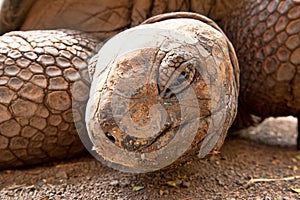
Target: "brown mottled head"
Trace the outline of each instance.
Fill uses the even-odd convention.
[[[106,43],[97,56],[98,61],[94,70],[89,102],[87,106],[86,119],[89,139],[92,141],[94,154],[107,164],[124,171],[137,172],[153,171],[165,167],[184,155],[200,151],[200,157],[204,156],[216,147],[221,146],[227,130],[235,117],[237,92],[238,88],[238,68],[230,45],[222,33],[212,26],[202,21],[193,19],[188,15],[184,18],[178,19],[158,20],[154,23],[142,25],[119,34]]]

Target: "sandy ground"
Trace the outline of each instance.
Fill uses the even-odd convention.
[[[300,199],[300,194],[292,189],[300,189],[300,151],[296,151],[296,119],[290,117],[288,118],[269,119],[257,127],[244,130],[237,136],[232,136],[227,139],[219,154],[216,154],[205,160],[193,159],[189,162],[179,165],[174,165],[167,169],[146,174],[131,174],[123,173],[107,168],[87,154],[69,161],[42,165],[25,169],[9,170],[0,171],[0,199],[38,199],[42,200],[55,199],[115,199],[119,200],[132,199],[179,199],[183,200],[200,199],[228,199],[283,200]]]

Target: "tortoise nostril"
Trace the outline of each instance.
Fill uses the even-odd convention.
[[[171,91],[168,87],[166,90],[166,93],[170,93]]]
[[[174,95],[174,93],[172,92],[170,88],[166,88],[165,92],[165,96],[169,98],[172,98]]]
[[[116,139],[108,132],[106,132],[105,135],[111,142],[115,143]]]

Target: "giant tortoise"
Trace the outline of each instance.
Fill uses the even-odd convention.
[[[125,171],[136,172],[145,172],[159,169],[169,165],[176,160],[185,160],[191,155],[206,156],[209,152],[220,148],[230,126],[243,127],[254,123],[254,115],[262,119],[269,116],[291,115],[298,116],[300,108],[299,73],[300,42],[299,1],[292,0],[280,1],[242,1],[236,10],[237,1],[224,0],[210,1],[190,1],[184,0],[170,1],[150,0],[146,1],[62,0],[47,2],[40,0],[8,0],[3,3],[1,13],[1,33],[12,31],[1,36],[0,51],[0,168],[30,164],[74,156],[83,150],[83,144],[97,158],[109,166]],[[234,49],[224,33],[212,20],[196,13],[204,14],[220,24],[233,42],[241,69],[241,81],[239,81],[239,69]]]

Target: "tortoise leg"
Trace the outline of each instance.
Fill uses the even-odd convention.
[[[33,164],[54,160],[67,158],[76,155],[84,149],[78,133],[83,133],[85,129],[83,121],[85,104],[88,97],[89,85],[88,77],[87,60],[97,52],[99,41],[91,36],[77,31],[65,30],[54,30],[52,31],[41,31],[11,32],[4,35],[0,36],[0,122],[0,169],[9,167]],[[75,118],[80,123],[73,124]],[[84,144],[89,145],[88,141]]]

